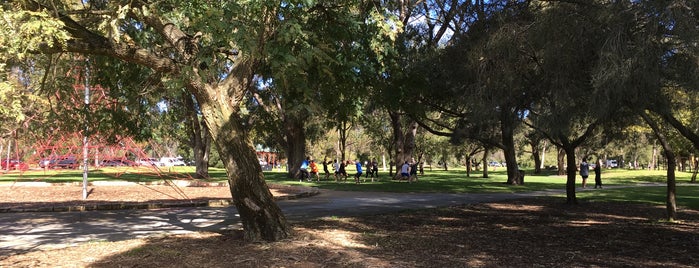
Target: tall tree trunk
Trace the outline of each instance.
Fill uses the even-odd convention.
[[[286,152],[287,156],[288,174],[287,173],[288,178],[297,179],[300,175],[300,166],[302,162],[306,157],[306,147],[305,130],[302,121],[293,116],[287,116],[284,120],[285,135],[287,148]]]
[[[472,157],[471,155],[467,155],[466,158],[466,173],[467,177],[470,177],[471,169],[472,169],[472,165],[471,160],[472,162]]]
[[[506,163],[507,173],[507,181],[506,183],[511,185],[516,184],[521,184],[522,182],[516,157],[516,150],[514,142],[514,138],[515,122],[512,117],[511,114],[503,111],[500,117],[500,127],[502,143],[502,148]]]
[[[486,147],[484,150],[483,158],[482,159],[483,169],[483,173],[482,177],[484,178],[488,178],[488,157],[490,152],[490,148]]]
[[[542,163],[541,156],[541,152],[538,144],[534,142],[530,143],[530,144],[532,152],[532,156],[534,161],[534,165],[535,169],[534,170],[534,174],[540,174],[541,172],[541,161]]]
[[[208,170],[210,146],[211,146],[211,140],[205,121],[199,119],[198,113],[197,113],[194,101],[191,95],[188,92],[181,95],[184,101],[187,116],[186,116],[189,127],[191,142],[195,164],[195,172],[197,178],[209,178]]]
[[[339,134],[339,144],[341,157],[340,161],[346,161],[346,152],[347,140],[348,136],[347,134],[349,130],[349,129],[348,125],[346,121],[341,121],[338,128]]]
[[[566,192],[567,204],[573,205],[578,204],[576,196],[575,185],[577,173],[577,165],[575,155],[575,146],[565,146],[568,144],[564,144],[564,148],[561,149],[565,152],[567,168]]]
[[[691,160],[693,167],[693,171],[692,176],[690,180],[690,183],[696,183],[697,175],[699,172],[699,161],[695,160],[698,159],[694,156],[692,156],[692,160]]]
[[[557,168],[559,177],[566,174],[565,164],[566,166],[565,159],[566,154],[565,150],[562,149],[564,148],[558,148],[557,161],[558,168],[557,166]]]
[[[675,175],[676,161],[676,157],[665,135],[657,124],[645,113],[641,113],[641,115],[644,120],[653,130],[663,149],[664,154],[667,159],[668,164],[667,173],[667,188],[666,203],[667,221],[673,221],[676,217],[676,180]]]

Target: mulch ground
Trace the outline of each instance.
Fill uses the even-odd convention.
[[[348,218],[327,218],[293,224],[295,234],[290,239],[269,243],[253,243],[244,241],[239,232],[212,233],[159,236],[142,239],[91,243],[69,248],[27,252],[19,255],[0,257],[0,267],[263,267],[699,267],[699,211],[680,208],[677,222],[664,221],[665,207],[640,204],[608,202],[602,203],[591,202],[573,206],[565,205],[562,198],[534,198],[504,202],[457,206],[446,208],[411,211],[387,215],[376,215]],[[212,197],[214,189],[198,189]]]

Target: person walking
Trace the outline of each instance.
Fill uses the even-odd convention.
[[[309,178],[309,181],[313,181],[312,180],[314,176],[319,183],[320,179],[318,173],[319,171],[318,166],[315,162],[314,160],[311,160],[309,165],[311,170],[310,172],[311,174]]]
[[[599,186],[600,190],[602,188],[601,173],[601,160],[598,159],[594,168],[595,178],[595,187],[593,188],[597,189]]]
[[[582,188],[586,188],[586,185],[587,179],[589,175],[589,165],[587,162],[587,161],[586,157],[583,157],[582,162],[580,165],[580,174],[582,178]]]
[[[328,170],[328,165],[332,163],[329,161],[327,161],[327,157],[325,157],[323,163],[323,169],[325,173],[324,180],[328,180],[330,175],[329,168]]]
[[[339,176],[344,180],[342,181],[346,181],[348,176],[346,171],[346,167],[345,162],[346,161],[342,160],[339,166]]]
[[[361,182],[359,181],[363,172],[362,167],[362,163],[358,160],[356,160],[355,163],[356,168],[357,172],[354,177],[355,177],[355,181],[357,185],[358,184]]]

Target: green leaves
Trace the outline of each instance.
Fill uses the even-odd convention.
[[[36,53],[43,46],[64,46],[69,38],[69,36],[63,28],[64,24],[60,21],[49,16],[46,12],[19,11],[14,10],[6,11],[0,6],[0,12],[3,16],[0,20],[0,61],[6,61],[11,57],[18,59],[24,59],[30,53]]]

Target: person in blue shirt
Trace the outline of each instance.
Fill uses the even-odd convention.
[[[360,161],[358,160],[355,161],[357,173],[355,176],[355,181],[358,185],[360,183],[359,180],[363,172],[362,171],[362,165]]]
[[[310,175],[308,170],[309,166],[310,157],[308,157],[301,163],[300,170],[300,176],[301,176],[299,181],[302,182],[304,178],[310,181]]]

